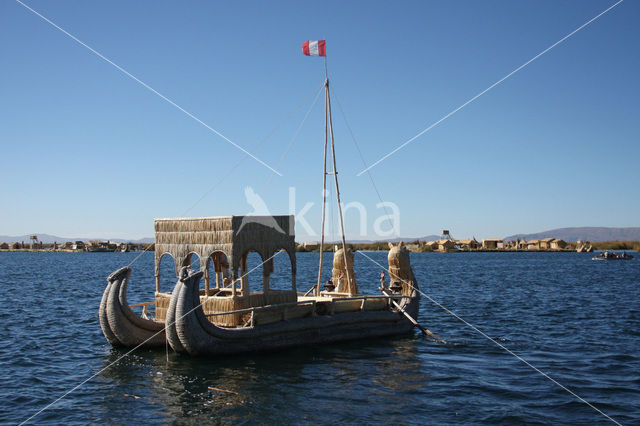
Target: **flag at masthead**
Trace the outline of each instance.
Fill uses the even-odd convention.
[[[321,56],[326,57],[326,44],[325,40],[317,40],[313,41],[309,40],[304,42],[302,46],[302,50],[305,55],[310,56]]]

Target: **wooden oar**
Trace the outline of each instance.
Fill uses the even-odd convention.
[[[312,291],[316,288],[317,284],[314,284],[304,295],[304,297],[308,296],[311,292]]]
[[[381,290],[383,294],[389,297],[394,306],[408,318],[415,326],[419,328],[424,335],[436,340],[442,340],[441,338],[427,329],[423,327],[412,317],[398,304],[386,290]]]

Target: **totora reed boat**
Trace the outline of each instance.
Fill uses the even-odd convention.
[[[212,355],[271,350],[301,345],[335,342],[359,338],[383,336],[408,332],[415,326],[404,314],[417,318],[419,297],[417,283],[410,265],[409,252],[401,243],[392,247],[387,255],[393,292],[379,295],[359,295],[353,271],[353,253],[347,249],[347,265],[345,269],[343,248],[334,253],[332,276],[336,278],[350,271],[351,286],[344,285],[346,291],[320,291],[316,284],[311,294],[297,293],[295,244],[293,235],[284,234],[259,222],[263,218],[274,219],[284,231],[292,230],[293,216],[231,216],[224,217],[175,219],[155,219],[156,234],[155,261],[156,284],[155,301],[147,304],[155,306],[155,319],[146,319],[134,313],[128,304],[126,294],[132,269],[124,267],[110,275],[100,306],[100,322],[105,338],[115,347],[164,347],[167,341],[173,350],[194,355]],[[291,261],[291,290],[269,289],[269,278],[273,270],[273,258],[283,249]],[[171,294],[159,292],[159,260],[166,253],[176,260],[178,280]],[[263,292],[250,292],[246,261],[249,251],[257,251],[263,260]],[[211,285],[208,269],[196,271],[190,269],[188,263],[193,252],[203,259],[202,265],[212,264],[215,272],[215,285]],[[238,230],[246,217],[253,220]],[[199,288],[204,277],[204,289]],[[225,259],[230,265],[225,269]],[[230,278],[224,278],[230,270]]]
[[[331,114],[329,80],[325,79],[324,189],[328,175],[334,176],[342,240],[342,247],[334,251],[332,277],[322,290],[322,273],[326,196],[324,191],[318,278],[307,293],[297,292],[294,216],[238,216],[191,218],[155,219],[155,301],[130,306],[127,301],[127,288],[132,272],[129,267],[121,268],[109,276],[99,309],[100,325],[107,340],[113,347],[164,347],[168,344],[175,352],[204,356],[276,350],[295,346],[317,344],[406,333],[415,326],[419,308],[418,284],[411,268],[409,252],[401,243],[390,247],[388,258],[389,284],[381,277],[381,295],[366,295],[359,292],[354,269],[354,254],[346,245],[338,184]],[[274,270],[273,257],[287,253],[291,267],[291,287],[287,290],[270,288],[270,277]],[[160,259],[166,255],[172,256],[178,281],[170,293],[160,291]],[[262,291],[250,291],[247,263],[247,257],[254,250],[262,259]],[[330,142],[333,170],[327,173],[327,147]],[[200,259],[198,271],[191,269],[191,259],[194,254]],[[143,306],[142,316],[135,313],[131,308]],[[152,319],[148,318],[148,307],[153,307]]]

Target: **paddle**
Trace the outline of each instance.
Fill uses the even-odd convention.
[[[412,317],[399,305],[385,289],[381,289],[382,293],[389,297],[394,306],[408,318],[415,326],[419,328],[424,335],[431,338],[435,340],[444,340],[432,332],[427,329],[423,327]]]

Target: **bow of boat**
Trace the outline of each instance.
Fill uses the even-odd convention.
[[[132,311],[128,304],[126,295],[128,283],[131,275],[131,268],[123,267],[109,275],[100,306],[99,317],[101,328],[108,342],[115,347],[159,347],[165,345],[165,339],[164,324],[148,319],[143,318]]]

